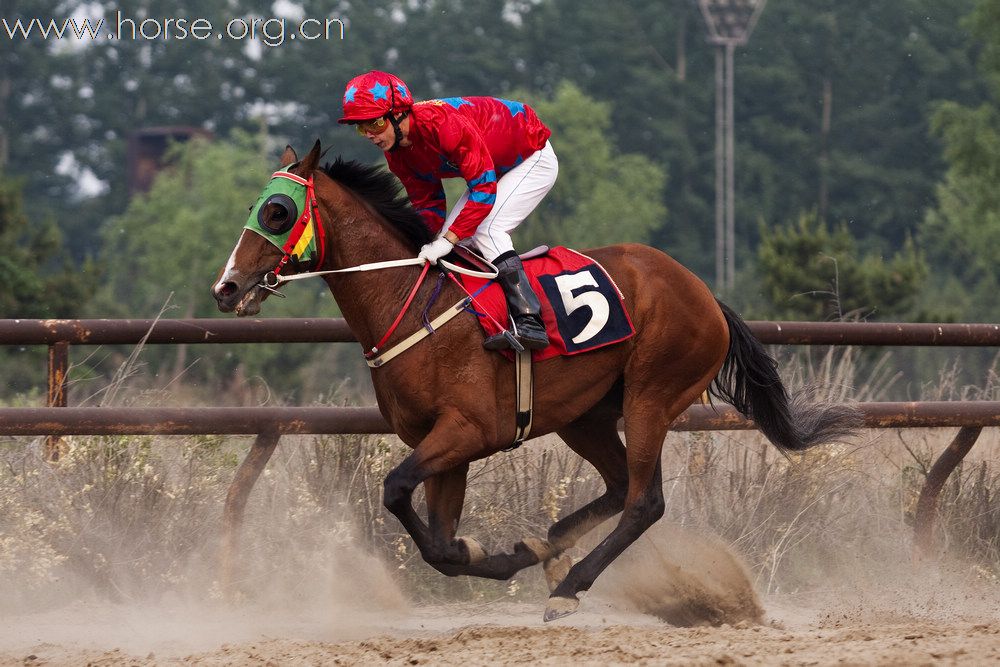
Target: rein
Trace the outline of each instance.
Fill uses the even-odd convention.
[[[474,299],[454,276],[453,273],[494,280],[498,274],[497,269],[489,262],[484,261],[493,271],[478,271],[458,266],[444,260],[437,260],[447,271],[449,276],[468,295],[439,316],[427,326],[408,337],[392,348],[380,354],[380,349],[396,330],[411,305],[431,266],[430,262],[418,257],[369,263],[341,269],[305,272],[289,275],[280,275],[279,271],[287,261],[287,254],[281,264],[262,278],[258,287],[282,297],[286,296],[277,290],[280,285],[292,281],[332,274],[370,271],[415,265],[423,265],[421,272],[397,316],[379,342],[363,354],[367,364],[374,368],[383,365],[389,360],[407,349],[464,310]]]
[[[281,297],[286,296],[276,289],[287,282],[308,278],[341,273],[362,272],[417,265],[423,265],[421,273],[392,324],[376,345],[363,354],[369,366],[378,367],[411,346],[459,313],[474,299],[470,294],[422,328],[389,350],[380,354],[380,349],[395,332],[412,303],[430,268],[430,262],[420,257],[375,262],[339,269],[301,272],[282,276],[282,271],[295,255],[300,257],[306,250],[311,237],[304,235],[311,222],[317,251],[311,259],[313,267],[323,266],[326,242],[312,175],[307,179],[285,171],[279,171],[272,174],[272,183],[277,179],[287,179],[302,187],[305,193],[302,212],[292,227],[285,243],[281,245],[269,232],[279,233],[279,230],[261,229],[260,223],[253,224],[253,209],[247,227],[262,234],[281,249],[283,256],[274,269],[264,275],[256,287]],[[491,280],[498,276],[497,268],[482,258],[476,257],[488,267],[490,271],[478,271],[461,267],[443,260],[438,261],[456,284],[461,285],[452,273],[456,273]],[[261,212],[263,203],[258,203],[257,208]],[[436,293],[428,308],[436,297]]]
[[[362,272],[382,269],[424,264],[427,260],[417,257],[368,263],[341,269],[305,272],[289,275],[279,275],[273,271],[265,275],[259,286],[272,290],[284,283],[323,275],[354,272]],[[439,260],[438,263],[451,272],[487,279],[497,278],[497,271],[494,267],[492,272],[482,271],[477,271],[458,266],[445,260]]]

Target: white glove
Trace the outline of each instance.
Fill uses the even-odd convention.
[[[454,244],[446,238],[440,237],[430,243],[423,246],[419,252],[418,257],[426,260],[432,264],[436,264],[437,261],[452,251]]]

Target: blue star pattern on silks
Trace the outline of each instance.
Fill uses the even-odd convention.
[[[472,106],[472,102],[469,101],[464,98],[460,97],[453,97],[449,98],[442,98],[440,101],[448,104],[456,109],[464,105],[468,105]]]
[[[387,94],[389,90],[389,87],[379,82],[377,82],[373,87],[368,90],[372,93],[373,101],[383,100],[388,100]]]
[[[409,97],[409,94],[406,88],[402,83],[398,83],[395,87],[400,96],[405,99]]]
[[[520,102],[508,100],[500,98],[496,98],[499,102],[506,106],[510,112],[512,117],[524,113],[524,104]]]
[[[355,98],[355,93],[357,92],[357,88],[352,85],[345,92],[344,98],[344,102],[354,102]]]

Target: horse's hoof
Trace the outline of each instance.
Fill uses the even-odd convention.
[[[549,622],[569,615],[578,610],[579,602],[575,597],[571,598],[553,596],[549,598],[543,618],[544,622]]]
[[[559,584],[566,578],[573,564],[573,560],[570,555],[564,553],[558,557],[546,559],[543,563],[543,567],[547,583],[550,593],[554,591]]]
[[[531,552],[537,558],[538,562],[544,562],[555,556],[557,552],[548,541],[532,537],[528,537],[514,545],[515,553],[526,550]]]
[[[488,554],[480,542],[473,538],[469,537],[457,537],[456,542],[463,546],[466,552],[468,560],[468,564],[474,564],[486,559]]]

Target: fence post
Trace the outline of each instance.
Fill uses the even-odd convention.
[[[962,428],[942,454],[936,460],[928,474],[918,499],[915,517],[915,544],[918,556],[932,557],[934,549],[934,526],[936,518],[938,497],[945,483],[953,471],[964,458],[977,440],[982,430],[982,426],[967,426]]]
[[[65,341],[58,341],[48,346],[48,374],[47,403],[48,407],[67,407],[67,376],[69,361],[69,343]],[[45,441],[44,450],[45,459],[50,462],[57,462],[63,453],[64,445],[62,438],[58,436],[47,436]]]
[[[246,504],[254,485],[270,459],[280,439],[280,434],[276,432],[264,432],[259,434],[238,469],[227,493],[223,513],[223,536],[221,554],[221,584],[224,595],[230,600],[234,600],[238,592],[236,588],[236,563],[240,536]]]

